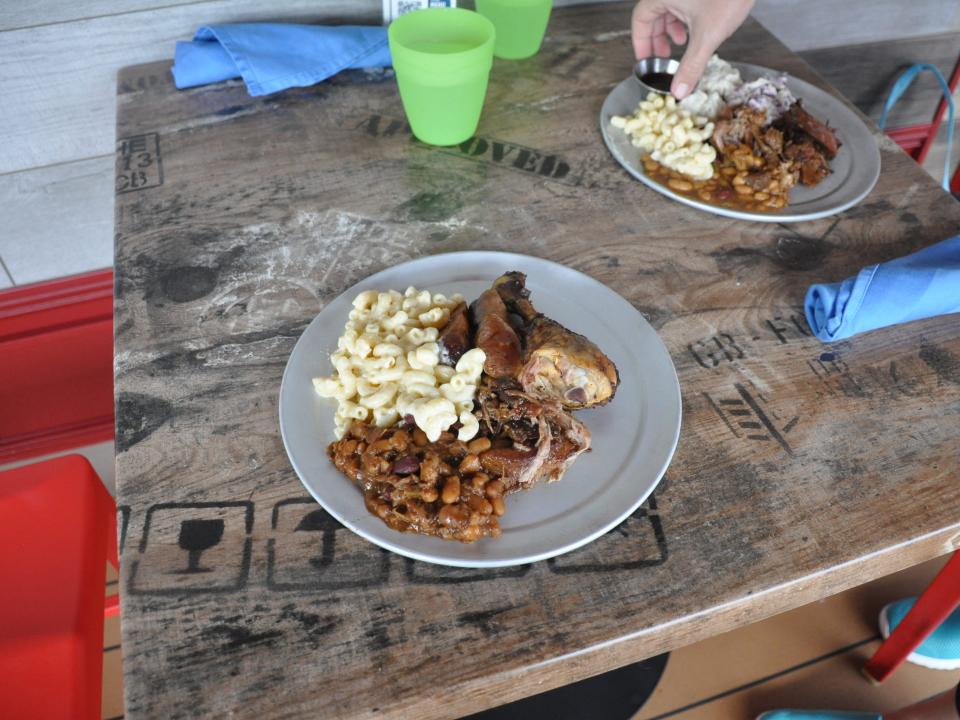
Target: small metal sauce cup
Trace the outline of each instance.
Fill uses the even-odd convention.
[[[643,88],[649,92],[654,92],[660,94],[669,94],[669,90],[666,91],[652,87],[643,81],[642,77],[650,73],[662,73],[674,75],[679,68],[679,61],[670,58],[648,57],[639,60],[634,67],[634,76],[636,80]]]

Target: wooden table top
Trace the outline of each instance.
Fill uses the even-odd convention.
[[[461,148],[431,148],[412,140],[390,75],[356,72],[315,87],[252,100],[237,81],[181,92],[173,88],[167,62],[128,68],[119,73],[116,220],[116,395],[126,709],[128,717],[448,717],[472,712],[608,670],[786,610],[946,552],[960,536],[960,489],[955,476],[960,449],[960,327],[955,316],[913,323],[826,346],[810,336],[800,306],[809,283],[844,279],[864,266],[928,246],[960,229],[960,206],[877,131],[884,166],[877,188],[861,205],[834,218],[794,225],[753,224],[711,216],[666,200],[632,179],[613,161],[600,139],[597,114],[606,93],[630,71],[629,2],[557,10],[541,54],[525,62],[496,61],[477,138]],[[302,330],[324,305],[356,281],[382,268],[424,255],[469,249],[517,251],[556,260],[598,279],[629,299],[655,325],[674,358],[683,392],[683,426],[677,453],[654,497],[615,530],[576,552],[529,566],[486,571],[443,568],[390,555],[341,527],[310,499],[287,461],[278,430],[277,397],[285,362]],[[721,49],[724,57],[779,68],[822,86],[819,76],[751,20]]]

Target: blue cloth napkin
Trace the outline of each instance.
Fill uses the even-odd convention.
[[[371,67],[386,67],[391,65],[386,28],[378,26],[320,26],[266,23],[205,26],[198,30],[192,42],[177,42],[172,71],[177,89],[182,89],[238,77],[243,77],[251,96],[265,95],[291,87],[313,85],[345,69]]]
[[[815,335],[824,342],[840,340],[856,334],[891,325],[960,311],[960,235],[908,255],[882,264],[870,266],[840,283],[811,285],[806,295],[805,308],[807,320]]]

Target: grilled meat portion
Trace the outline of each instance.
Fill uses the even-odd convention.
[[[483,293],[471,306],[470,311],[472,323],[476,329],[476,345],[486,353],[484,372],[494,378],[516,378],[522,365],[520,339],[510,324],[506,307],[499,294],[492,288]]]
[[[840,143],[832,129],[826,124],[809,113],[802,107],[802,103],[798,100],[781,118],[785,131],[790,135],[796,134],[798,129],[814,140],[824,151],[828,159],[833,159],[839,150]]]
[[[729,108],[723,112],[716,122],[712,142],[718,151],[723,152],[726,148],[734,147],[763,135],[764,128],[766,121],[766,113],[761,110],[756,110],[744,104],[733,108]]]
[[[551,482],[558,481],[579,455],[589,448],[591,436],[586,426],[560,407],[557,403],[540,401],[521,390],[514,382],[485,378],[478,389],[477,401],[484,433],[496,438],[494,446],[481,455],[480,462],[487,472],[502,479],[506,492],[525,489],[542,479]]]
[[[522,367],[514,377],[528,394],[537,399],[556,402],[566,409],[577,409],[604,404],[613,398],[619,379],[618,372],[612,361],[591,341],[539,313],[530,302],[524,273],[510,271],[494,282],[494,288],[509,311],[519,317],[524,347]],[[477,344],[484,348],[478,333]]]
[[[786,156],[794,161],[799,170],[800,181],[803,185],[815,186],[832,172],[823,151],[810,140],[804,140],[790,145],[787,149]]]
[[[453,311],[438,340],[438,344],[440,348],[440,363],[454,367],[460,357],[472,347],[470,328],[466,303],[460,303]]]

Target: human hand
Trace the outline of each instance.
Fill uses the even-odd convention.
[[[696,86],[710,58],[722,42],[734,32],[749,14],[755,0],[640,0],[634,8],[632,16],[632,41],[637,59],[653,56],[670,57],[670,40],[679,45],[689,42],[683,55],[671,86],[671,92],[678,100],[686,97]]]

